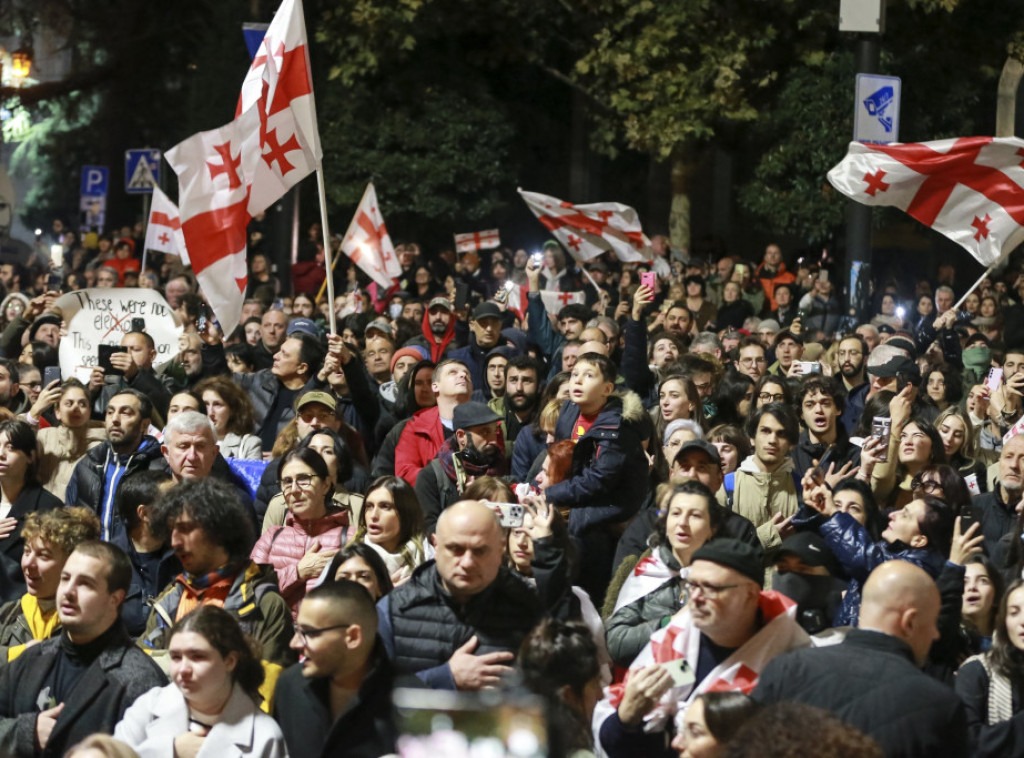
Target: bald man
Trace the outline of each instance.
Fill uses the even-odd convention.
[[[535,538],[533,564],[536,589],[504,565],[505,534],[494,511],[480,501],[459,501],[442,512],[432,539],[436,552],[435,559],[419,566],[408,581],[378,602],[379,633],[398,676],[414,674],[429,687],[472,691],[495,685],[511,670],[514,654],[529,631],[545,616],[545,597],[548,607],[562,607],[570,589],[564,575],[564,556],[550,536]]]
[[[890,561],[877,566],[864,586],[859,628],[850,630],[842,644],[796,651],[773,659],[762,673],[753,695],[761,704],[795,701],[831,710],[844,721],[862,730],[877,741],[888,758],[911,758],[937,756],[955,757],[968,755],[966,717],[963,704],[951,688],[924,674],[920,669],[939,634],[936,624],[940,608],[940,595],[935,583],[924,570],[905,561]]]

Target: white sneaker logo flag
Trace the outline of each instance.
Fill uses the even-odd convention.
[[[1024,240],[1024,140],[1012,138],[970,137],[929,142],[885,145],[852,142],[845,158],[829,172],[828,179],[837,190],[857,201],[869,205],[898,207],[919,221],[955,241],[985,266],[992,265]]]

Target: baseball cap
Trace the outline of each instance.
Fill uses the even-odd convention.
[[[675,456],[675,460],[678,460],[680,456],[690,451],[699,451],[704,453],[717,465],[721,465],[721,458],[718,450],[715,445],[705,440],[695,439],[686,442],[680,447]]]
[[[304,333],[314,337],[320,338],[320,331],[316,325],[311,319],[303,317],[291,319],[287,329],[287,335],[290,336],[296,333]]]
[[[502,318],[502,312],[494,302],[486,301],[478,305],[473,311],[471,320],[478,321],[485,318]]]
[[[309,404],[318,403],[327,406],[331,411],[335,411],[337,403],[335,397],[331,394],[327,392],[316,390],[312,390],[301,395],[295,407],[297,411]]]
[[[449,311],[452,311],[453,307],[451,301],[445,297],[435,297],[429,301],[428,310],[438,306],[443,307]]]
[[[393,337],[393,330],[391,324],[383,319],[376,319],[367,324],[364,330],[364,336],[374,329],[382,332],[389,337]]]

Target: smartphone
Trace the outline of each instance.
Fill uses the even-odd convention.
[[[467,309],[469,294],[469,287],[465,282],[456,283],[456,290],[454,308],[457,311],[461,311]]]
[[[656,274],[653,272],[641,272],[640,278],[642,286],[648,287],[653,290],[655,288],[656,278]]]
[[[986,386],[993,392],[997,391],[1001,387],[1003,379],[1003,368],[990,368],[986,382]]]
[[[879,457],[879,461],[884,462],[888,461],[888,451],[889,439],[891,432],[891,417],[875,416],[872,421],[871,437],[884,440],[885,446]]]
[[[500,525],[504,528],[519,528],[523,526],[525,515],[525,507],[519,504],[509,503],[503,503],[491,501],[484,501],[484,504],[492,508],[498,514]]]
[[[62,379],[60,366],[49,366],[44,369],[43,376],[43,387],[46,388],[55,381],[59,383]]]
[[[199,304],[196,322],[197,331],[201,334],[207,331],[208,314],[208,310],[204,302]]]
[[[536,267],[542,267],[544,262],[544,256],[542,252],[535,252],[530,257],[532,264]]]
[[[145,332],[146,325],[145,324],[145,319],[141,317],[133,317],[131,320],[131,332]]]
[[[822,370],[820,362],[800,361],[796,361],[797,369],[797,373],[801,375],[816,374],[821,374]]]
[[[98,348],[98,365],[105,370],[106,375],[123,375],[123,372],[112,365],[110,360],[112,355],[116,353],[127,353],[127,347],[116,345],[100,345]]]
[[[829,273],[827,269],[820,269],[818,273],[818,280],[826,283],[829,279]]]
[[[974,510],[972,504],[968,502],[961,505],[959,510],[960,524],[960,532],[962,536],[975,522]]]
[[[684,658],[679,658],[659,664],[671,675],[672,687],[684,687],[692,684],[696,681],[696,677],[695,673]]]
[[[58,292],[62,289],[64,281],[64,277],[59,273],[55,271],[51,271],[47,279],[46,290],[49,292]]]

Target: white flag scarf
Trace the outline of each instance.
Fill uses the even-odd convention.
[[[374,185],[369,183],[345,235],[340,249],[358,266],[380,286],[386,290],[391,287],[394,279],[401,274],[401,265],[398,260],[377,201]]]
[[[180,257],[184,265],[191,265],[184,240],[178,208],[159,187],[154,186],[150,211],[144,247],[149,250],[154,250]]]
[[[1024,140],[1013,138],[971,137],[920,143],[882,145],[852,142],[844,159],[828,173],[828,180],[838,191],[863,204],[898,207],[919,221],[955,241],[985,266],[990,266],[1024,241]]]
[[[546,311],[551,314],[556,315],[564,307],[571,304],[585,304],[585,293],[581,291],[571,292],[545,291],[541,291],[540,295]]]
[[[540,193],[525,191],[520,188],[518,192],[538,219],[570,252],[578,260],[590,260],[611,249],[621,261],[645,262],[652,258],[651,242],[643,233],[637,213],[632,207],[618,203],[610,202],[576,205]]]

